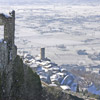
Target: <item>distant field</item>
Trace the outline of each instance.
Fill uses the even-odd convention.
[[[16,12],[16,41],[15,41],[18,48],[18,53],[27,52],[34,56],[38,54],[39,54],[41,46],[46,48],[46,57],[51,58],[53,62],[54,61],[59,64],[74,64],[85,65],[87,66],[91,64],[92,65],[96,65],[100,64],[99,60],[98,59],[94,60],[90,58],[89,59],[89,55],[94,56],[99,54],[100,52],[100,6],[68,6],[62,5],[64,6],[52,5],[43,6],[41,5],[35,5],[31,6],[5,6],[0,6],[0,12],[4,12],[8,13],[8,11],[14,9]],[[87,55],[77,53],[80,50],[86,51]]]

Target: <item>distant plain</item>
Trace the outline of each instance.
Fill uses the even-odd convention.
[[[46,57],[50,58],[53,61],[60,65],[65,64],[74,64],[87,66],[92,65],[99,65],[100,63],[99,59],[94,56],[99,56],[100,50],[100,6],[77,6],[57,5],[30,5],[32,6],[26,5],[28,6],[0,6],[0,13],[7,13],[13,9],[16,11],[16,23],[15,42],[18,48],[18,54],[27,53],[27,52],[34,56],[39,54],[40,52],[40,48],[45,46],[46,50]],[[0,27],[0,37],[2,37],[3,30],[1,26]],[[81,54],[77,52],[82,51]],[[96,58],[98,59],[93,59],[91,58]],[[85,52],[86,54],[83,53]]]

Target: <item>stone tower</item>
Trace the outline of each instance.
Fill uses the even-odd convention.
[[[14,45],[14,41],[15,29],[15,11],[11,11],[13,12],[9,13],[10,15],[10,17],[7,17],[4,24],[4,41],[6,41],[9,45],[10,46],[12,47]]]
[[[2,14],[0,14],[0,25],[4,25],[4,41],[5,41],[9,44],[9,48],[10,47],[14,45],[14,40],[15,26],[15,11],[11,11],[13,12],[9,13],[9,16]]]
[[[14,60],[17,54],[17,48],[14,43],[15,28],[15,11],[13,11],[8,14],[10,15],[6,15],[2,13],[1,15],[0,13],[0,25],[3,25],[4,27],[4,38],[1,42],[0,40],[0,68],[2,68],[6,66],[6,65],[10,63],[10,61]]]
[[[41,50],[40,54],[40,58],[41,60],[45,60],[45,48],[41,48],[40,52]]]

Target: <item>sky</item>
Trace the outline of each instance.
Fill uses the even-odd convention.
[[[16,4],[25,4],[30,3],[28,4],[41,3],[47,3],[45,4],[54,3],[63,3],[67,4],[65,3],[70,4],[100,4],[100,0],[0,0],[0,3],[5,3],[14,4],[18,3]]]

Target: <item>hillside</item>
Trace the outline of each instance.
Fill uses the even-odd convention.
[[[70,95],[61,91],[61,90],[54,88],[50,87],[46,88],[42,88],[41,85],[41,83],[38,75],[34,72],[33,72],[31,68],[23,64],[22,60],[18,55],[15,60],[11,64],[7,66],[5,70],[2,71],[4,72],[0,74],[0,100],[34,100],[32,99],[37,100],[59,100],[57,99],[62,100],[84,100],[82,99],[81,99],[75,96]],[[2,72],[1,69],[0,72]],[[7,70],[10,69],[9,71]]]

